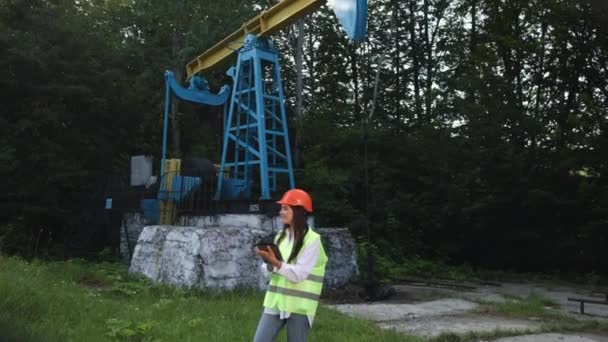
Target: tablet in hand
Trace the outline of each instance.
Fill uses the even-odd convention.
[[[256,245],[258,249],[264,250],[268,247],[270,247],[279,261],[283,262],[284,261],[282,257],[281,253],[278,246],[276,244],[272,243],[266,243],[262,242],[257,244]]]

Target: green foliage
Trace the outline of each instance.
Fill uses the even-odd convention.
[[[371,252],[372,258],[372,279],[378,280],[389,279],[393,277],[396,264],[382,253],[379,253],[378,249],[375,245],[364,242],[357,244],[357,263],[359,267],[361,275],[361,279],[368,280],[370,276],[369,273],[369,255]]]
[[[7,255],[16,254],[20,249],[30,247],[31,245],[31,241],[27,241],[29,237],[24,230],[22,225],[19,224],[19,222],[13,222],[0,226],[0,253],[7,254]]]
[[[128,276],[127,267],[121,264],[93,263],[77,260],[62,262],[29,262],[16,258],[0,257],[0,339],[12,337],[16,340],[49,341],[177,341],[192,340],[219,341],[251,341],[262,311],[263,294],[257,291],[241,290],[218,294],[213,294],[195,290],[185,290],[167,286],[154,285],[149,282]],[[315,319],[315,323],[310,335],[310,340],[329,341],[419,341],[419,339],[379,329],[370,322],[357,320],[321,306]],[[10,324],[11,331],[3,330]],[[286,340],[283,333],[281,340]]]
[[[373,256],[373,268],[375,279],[396,281],[410,279],[436,279],[456,281],[460,282],[484,280],[491,276],[490,272],[483,272],[475,270],[469,265],[453,266],[437,261],[415,258],[402,258],[397,260],[389,257],[390,253],[384,253],[376,246],[372,244],[371,249]],[[367,279],[368,273],[368,255],[369,245],[365,242],[357,244],[357,257],[362,279]]]
[[[590,70],[604,75],[604,68],[581,63],[592,53],[606,57],[604,27],[593,12],[606,13],[606,8],[589,1],[578,7],[561,4],[546,6],[545,2],[508,3],[493,1],[370,1],[370,42],[362,47],[351,46],[334,34],[331,19],[322,11],[308,28],[319,41],[309,52],[308,72],[314,73],[309,101],[304,128],[304,171],[301,182],[312,191],[317,203],[316,218],[323,226],[347,225],[358,236],[366,236],[366,220],[370,222],[373,242],[387,258],[422,257],[489,267],[528,270],[551,269],[555,271],[605,269],[603,258],[591,258],[599,253],[607,237],[598,230],[606,225],[606,173],[601,150],[605,150],[606,81],[588,75]],[[380,95],[368,138],[368,181],[364,176],[362,114],[368,110],[378,56],[385,56],[381,64]],[[566,25],[559,18],[567,18],[578,25]],[[572,170],[592,170],[582,174]],[[574,36],[585,37],[573,42]]]
[[[302,138],[294,148],[302,153],[296,183],[311,192],[315,201],[315,217],[319,226],[348,226],[360,242],[371,232],[371,243],[377,247],[380,272],[424,273],[420,267],[403,264],[402,260],[433,259],[452,264],[519,270],[585,273],[607,269],[608,259],[604,257],[608,219],[608,165],[605,161],[608,123],[606,6],[597,1],[570,2],[474,0],[424,1],[372,0],[369,5],[369,40],[361,46],[348,42],[330,10],[325,7],[305,20],[304,69],[304,120],[293,119],[295,99],[294,30],[289,28],[272,37],[282,56],[291,138],[296,130]],[[159,157],[163,103],[163,71],[170,69],[183,78],[185,63],[230,33],[269,1],[101,1],[3,1],[0,15],[0,90],[4,97],[0,127],[0,253],[29,257],[83,257],[111,260],[118,243],[116,231],[104,226],[106,215],[101,209],[106,180],[113,174],[128,175],[129,155],[145,153]],[[175,118],[174,137],[180,148],[171,155],[205,157],[218,162],[222,130],[221,109],[181,104]],[[371,106],[376,68],[380,68],[379,94],[373,118],[365,122]],[[364,156],[364,127],[367,123],[367,152]]]
[[[160,341],[160,339],[155,339],[150,336],[153,332],[153,330],[159,323],[148,319],[147,321],[136,323],[129,321],[125,321],[115,318],[111,318],[106,321],[107,332],[106,335],[114,340],[143,341]]]
[[[432,278],[447,279],[457,281],[469,281],[481,279],[480,275],[467,265],[459,266],[450,266],[439,262],[420,259],[406,259],[398,263],[392,268],[391,275],[395,278],[406,277],[410,276],[422,278]]]

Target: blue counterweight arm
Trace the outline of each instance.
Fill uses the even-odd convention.
[[[204,78],[196,76],[191,78],[188,88],[181,87],[175,79],[174,73],[170,71],[165,71],[165,78],[166,91],[165,98],[165,108],[163,122],[163,137],[161,169],[161,177],[164,176],[166,153],[168,122],[168,117],[170,105],[171,93],[182,100],[199,104],[204,104],[214,106],[224,105],[227,101],[230,95],[230,86],[226,85],[222,86],[218,94],[214,94],[209,91],[207,82]]]
[[[185,88],[179,85],[175,79],[174,73],[170,71],[165,71],[165,81],[170,87],[174,95],[183,100],[199,104],[203,104],[215,106],[223,105],[227,100],[230,94],[230,86],[226,85],[222,86],[218,94],[211,93],[208,88],[208,83],[204,78],[196,76],[191,78],[188,88]]]

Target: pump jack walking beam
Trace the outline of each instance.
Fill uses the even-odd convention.
[[[270,36],[293,23],[300,18],[305,16],[315,11],[324,4],[327,0],[284,0],[269,9],[265,10],[244,24],[240,29],[233,33],[187,64],[186,69],[188,79],[198,73],[229,66],[234,55],[238,49],[242,47],[248,34],[252,34],[256,36],[265,38]]]

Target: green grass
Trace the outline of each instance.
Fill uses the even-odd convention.
[[[554,321],[563,321],[561,322],[575,321],[574,319],[569,317],[562,313],[549,309],[559,305],[537,293],[533,293],[522,299],[507,297],[506,301],[502,303],[482,303],[476,311],[479,313],[508,317],[519,318],[533,318]]]
[[[214,294],[193,290],[182,290],[167,286],[154,285],[144,279],[128,275],[126,266],[112,263],[90,263],[79,260],[60,262],[29,262],[19,259],[0,256],[0,340],[37,341],[231,341],[252,341],[262,308],[263,293],[247,290],[239,290],[221,294]],[[320,307],[309,337],[309,341],[420,341],[420,339],[377,328],[370,322],[354,319],[324,307]],[[278,341],[286,341],[284,331]]]
[[[183,290],[168,286],[155,285],[143,278],[129,275],[125,265],[114,263],[91,263],[80,260],[61,262],[27,262],[21,259],[0,256],[0,340],[9,341],[252,341],[262,308],[263,293],[249,290],[238,290],[221,294],[215,294],[194,290]],[[540,332],[608,332],[608,322],[584,320],[580,321],[552,309],[556,304],[534,293],[524,298],[508,297],[504,303],[481,303],[476,313],[525,319],[534,318],[544,322]],[[370,322],[351,318],[321,306],[317,314],[309,341],[423,341],[423,339],[380,329]],[[517,332],[496,330],[492,332],[442,335],[426,341],[433,342],[465,342],[517,335]],[[278,341],[286,341],[284,330]]]

